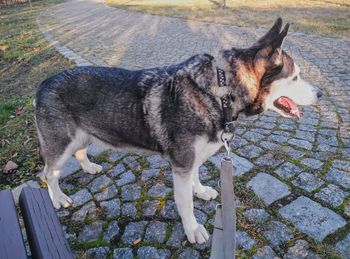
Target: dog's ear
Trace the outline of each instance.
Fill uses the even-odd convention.
[[[271,42],[271,44],[273,48],[273,49],[280,48],[283,42],[283,41],[287,34],[289,29],[289,23],[287,23],[281,33],[280,32],[276,39]]]
[[[254,44],[253,47],[261,47],[265,46],[269,44],[275,39],[276,39],[280,32],[282,27],[282,18],[279,17],[275,22],[271,29]]]
[[[256,55],[256,59],[263,58],[267,59],[270,61],[272,61],[277,64],[278,63],[283,60],[282,59],[282,54],[281,47],[282,43],[288,32],[289,26],[289,24],[286,24],[284,28],[281,32],[278,32],[277,36],[271,41],[267,43],[266,41],[264,45],[252,47],[257,50]],[[279,22],[277,21],[276,21],[275,25]]]

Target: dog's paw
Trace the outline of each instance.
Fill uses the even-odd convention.
[[[209,240],[209,236],[206,230],[203,225],[197,224],[197,226],[195,228],[185,231],[185,233],[190,243],[196,243],[201,244],[206,242]]]
[[[59,209],[62,205],[62,207],[66,208],[72,205],[73,204],[73,200],[69,197],[63,193],[56,197],[53,197],[52,200],[53,206],[57,209]]]
[[[87,166],[83,167],[83,171],[89,173],[89,174],[93,174],[100,173],[102,171],[103,167],[100,165],[93,163],[91,163]]]
[[[203,187],[199,189],[201,190],[195,190],[195,194],[198,198],[209,201],[209,200],[214,199],[218,196],[218,192],[213,188],[208,186],[201,186]]]

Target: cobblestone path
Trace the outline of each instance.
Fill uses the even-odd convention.
[[[336,253],[343,258],[350,258],[350,53],[350,41],[346,39],[322,37],[291,32],[283,46],[301,67],[303,76],[323,90],[326,96],[316,106],[303,109],[303,116],[299,122],[283,118],[272,112],[240,121],[232,148],[237,166],[236,189],[238,208],[238,234],[239,258],[332,258]],[[93,160],[104,164],[104,173],[94,176],[82,173],[76,161],[72,159],[64,171],[66,176],[62,181],[61,187],[74,199],[74,207],[58,211],[68,238],[77,255],[99,258],[107,257],[120,258],[209,258],[210,242],[203,245],[192,245],[187,242],[174,205],[170,168],[168,163],[156,155],[144,153],[129,153],[102,151],[92,147],[89,152]],[[265,31],[253,29],[202,23],[136,13],[110,8],[99,2],[73,0],[48,9],[39,16],[42,31],[62,46],[71,50],[89,62],[98,65],[115,65],[133,69],[172,64],[198,53],[206,52],[216,55],[218,48],[249,45]],[[195,213],[198,220],[212,233],[213,215],[219,200],[207,202],[195,199]],[[203,183],[216,187],[220,153],[208,160],[199,170]]]

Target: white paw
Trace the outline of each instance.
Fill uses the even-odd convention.
[[[57,209],[59,209],[62,205],[62,207],[66,208],[72,205],[73,204],[73,200],[69,197],[63,193],[62,192],[59,196],[55,197],[52,198],[52,202],[54,207]]]
[[[208,186],[201,186],[200,190],[196,190],[194,191],[196,196],[197,197],[201,199],[209,201],[209,200],[214,199],[218,196],[218,192],[213,188]]]
[[[83,171],[88,173],[90,174],[94,174],[98,173],[102,171],[103,167],[99,165],[94,163],[91,163],[87,166],[83,167]]]
[[[209,236],[206,230],[203,225],[197,224],[195,228],[193,229],[188,230],[186,231],[185,229],[185,233],[190,243],[196,243],[201,244],[206,242],[209,240]]]

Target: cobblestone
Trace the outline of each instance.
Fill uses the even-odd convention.
[[[132,249],[130,248],[118,248],[114,250],[113,255],[113,259],[133,259],[134,257],[132,251]]]
[[[117,182],[115,182],[117,186],[122,186],[133,182],[137,179],[136,178],[132,171],[128,171],[124,173],[123,173],[118,180],[115,181]]]
[[[131,201],[140,198],[141,192],[141,188],[139,185],[135,184],[130,184],[132,185],[127,185],[122,187],[122,200],[127,201]]]
[[[166,235],[167,223],[163,222],[155,221],[151,221],[153,222],[150,222],[146,230],[145,239],[145,241],[152,242],[163,243],[165,240]]]
[[[91,194],[89,193],[87,189],[84,189],[80,190],[74,194],[69,197],[73,200],[73,207],[77,207],[89,201],[93,198]]]
[[[112,184],[113,182],[110,178],[105,175],[103,175],[99,177],[94,179],[88,186],[88,187],[92,193],[95,193],[99,191],[103,188],[107,186]]]
[[[143,215],[146,216],[154,216],[160,203],[158,200],[148,200],[143,203]]]
[[[123,243],[128,244],[132,244],[136,241],[142,238],[144,231],[145,227],[147,224],[147,222],[145,221],[142,221],[138,222],[132,222],[127,225],[121,239]]]
[[[126,169],[124,165],[123,164],[119,164],[113,168],[109,174],[112,177],[116,177],[121,174],[125,172]]]
[[[256,164],[260,166],[276,167],[277,166],[283,162],[284,161],[276,157],[276,156],[271,153],[268,153],[268,154],[261,156],[255,161],[255,165]]]
[[[134,219],[135,219],[137,215],[137,211],[136,204],[133,202],[127,202],[122,205],[121,213],[123,217]]]
[[[92,201],[90,201],[79,209],[78,211],[74,212],[71,218],[71,220],[76,221],[85,221],[83,220],[87,217],[86,216],[92,217],[96,217],[97,215],[97,209],[95,203]]]
[[[91,248],[86,251],[87,258],[94,259],[103,259],[107,258],[107,255],[109,251],[109,247],[99,247],[95,248]]]
[[[201,258],[200,254],[197,250],[190,248],[185,249],[179,256],[179,259],[199,259]]]
[[[151,168],[155,168],[153,169],[160,168],[166,168],[170,167],[169,163],[160,156],[158,155],[153,155],[149,157],[148,156],[147,160],[149,163]]]
[[[292,163],[287,162],[278,167],[275,171],[279,176],[285,179],[288,179],[295,176],[296,175],[302,172],[300,168]]]
[[[103,222],[101,221],[97,221],[93,223],[84,227],[82,231],[79,235],[78,238],[79,242],[90,242],[97,241],[99,236],[102,231],[102,226]]]
[[[252,249],[251,248],[258,243],[245,232],[243,231],[239,231],[239,229],[236,233],[236,239],[237,247],[246,250]]]
[[[165,204],[161,211],[161,214],[164,218],[169,219],[178,219],[179,217],[175,203],[173,200],[168,200]]]
[[[263,231],[263,235],[269,240],[273,247],[274,247],[279,250],[283,244],[284,244],[293,238],[294,236],[291,230],[284,224],[280,222],[276,221],[271,221],[273,222],[269,222],[266,226],[266,230]]]
[[[350,174],[344,171],[339,170],[334,168],[331,168],[325,176],[326,178],[327,179],[333,182],[333,183],[341,185],[342,187],[350,189]]]
[[[320,257],[312,251],[309,249],[309,245],[307,241],[303,240],[298,240],[295,245],[289,248],[287,253],[284,255],[283,259],[301,259],[305,258],[310,259],[318,259],[322,258]]]
[[[316,159],[310,158],[306,158],[302,160],[301,159],[301,163],[306,166],[312,169],[319,169],[323,166],[323,162],[320,161]]]
[[[238,149],[239,154],[250,159],[257,157],[263,152],[263,149],[260,148],[254,145],[247,145],[242,148]]]
[[[271,258],[275,259],[279,258],[276,254],[272,249],[272,248],[268,246],[265,246],[257,250],[257,253],[251,258],[256,259],[271,259]]]
[[[105,189],[101,192],[94,195],[94,198],[98,201],[102,201],[110,199],[114,197],[118,194],[118,191],[114,185],[111,186]]]
[[[262,209],[258,209],[252,208],[254,209],[249,209],[245,211],[244,211],[243,215],[252,223],[262,223],[266,221],[270,218],[270,215],[265,211],[267,210]]]
[[[340,206],[343,202],[345,197],[349,195],[349,193],[345,192],[335,185],[330,184],[325,188],[321,189],[320,192],[316,193],[315,196],[316,197],[328,203],[334,207],[336,207]]]
[[[146,170],[142,172],[141,180],[144,181],[146,181],[152,178],[154,178],[158,176],[160,172],[160,170],[158,169],[149,169],[151,170]]]
[[[108,218],[109,217],[115,217],[120,215],[120,200],[118,199],[114,199],[109,201],[104,201],[100,203],[101,205],[101,207],[105,212]]]
[[[125,152],[115,151],[113,152],[109,152],[108,157],[108,159],[114,162],[121,159],[122,158],[127,154]]]
[[[348,234],[344,239],[340,241],[336,244],[336,248],[340,254],[344,259],[350,257],[350,234]]]
[[[331,210],[327,208],[323,207],[319,204],[306,197],[302,196],[297,199],[288,205],[279,210],[280,214],[286,219],[293,223],[300,231],[307,234],[313,238],[320,241],[324,239],[327,235],[334,232],[339,228],[344,226],[346,222],[343,218]]]
[[[180,223],[176,223],[172,228],[170,236],[166,244],[169,246],[179,248],[182,244],[182,243],[185,239],[185,235],[182,224]]]
[[[148,192],[148,196],[153,197],[164,197],[168,195],[171,191],[171,189],[167,187],[163,184],[161,183],[157,183],[157,184],[151,187]]]
[[[311,192],[315,190],[319,187],[325,182],[312,174],[308,173],[302,173],[298,175],[297,179],[292,181],[293,185],[301,188],[309,192]]]
[[[107,231],[106,229],[105,233],[103,237],[103,240],[110,242],[111,242],[111,240],[119,234],[120,229],[118,224],[117,221],[112,221],[108,224]]]
[[[252,180],[248,182],[247,186],[252,188],[256,195],[257,195],[268,205],[269,205],[275,201],[284,197],[290,194],[289,189],[288,191],[288,186],[281,182],[277,179],[274,177],[264,173],[258,173]]]

